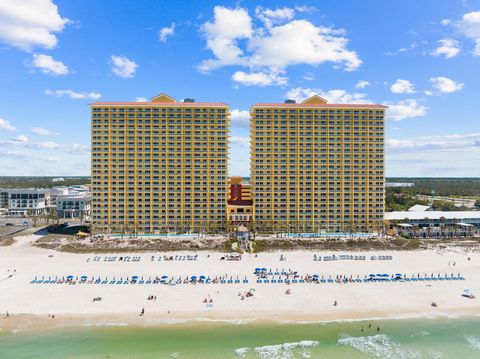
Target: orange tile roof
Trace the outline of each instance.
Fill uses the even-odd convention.
[[[166,103],[158,102],[93,102],[88,105],[92,107],[99,106],[130,106],[163,107],[173,107],[177,106],[182,107],[228,107],[229,105],[225,103],[219,102],[164,102]]]
[[[253,107],[289,107],[296,108],[294,107],[313,108],[366,108],[385,109],[389,107],[378,104],[314,104],[292,103],[259,103],[252,106]]]

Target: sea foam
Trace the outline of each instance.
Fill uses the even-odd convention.
[[[246,347],[244,348],[239,348],[235,350],[235,354],[241,358],[245,357],[247,353],[252,352],[260,359],[290,359],[294,358],[294,350],[298,357],[298,355],[303,358],[311,358],[310,348],[320,345],[318,341],[304,340],[304,341],[272,345],[262,346],[251,348]]]
[[[468,342],[469,343],[471,348],[476,350],[480,350],[480,339],[474,336],[465,336],[465,338]]]
[[[389,336],[382,334],[378,334],[378,335],[362,337],[357,337],[345,336],[337,341],[339,345],[350,346],[362,352],[379,358],[388,359],[414,359],[421,358],[421,354],[411,349],[403,348],[397,343],[392,340]]]

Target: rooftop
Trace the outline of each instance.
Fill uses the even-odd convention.
[[[317,95],[314,95],[297,104],[294,100],[288,100],[284,103],[261,103],[255,104],[251,107],[276,107],[299,108],[352,108],[375,109],[385,109],[389,107],[378,104],[328,104],[327,100]]]
[[[480,219],[480,211],[429,211],[423,212],[401,211],[395,211],[393,212],[385,212],[385,220],[402,220],[406,219],[411,220],[422,220],[426,218],[433,220],[438,220],[443,217],[448,220],[452,220],[455,219],[459,220],[470,219]]]
[[[154,107],[228,107],[228,104],[221,102],[195,102],[195,99],[188,98],[182,101],[177,101],[172,97],[163,93],[154,97],[150,101],[142,102],[124,102],[120,101],[100,102],[94,102],[89,104],[89,106],[94,107],[122,106]]]

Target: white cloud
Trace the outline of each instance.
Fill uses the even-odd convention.
[[[360,81],[359,80],[355,86],[356,89],[363,89],[371,85],[369,81],[361,80]]]
[[[395,121],[400,121],[409,118],[422,117],[426,115],[428,107],[420,105],[415,99],[407,99],[396,103],[385,103],[385,105],[389,107],[386,111],[386,118]]]
[[[67,96],[71,98],[72,99],[87,99],[96,100],[100,98],[102,96],[98,93],[94,92],[78,92],[71,90],[45,90],[44,93],[55,97],[60,97]]]
[[[309,72],[310,73],[306,73],[303,78],[303,79],[307,81],[311,81],[315,79],[315,75],[313,73]]]
[[[238,40],[252,37],[253,30],[252,25],[252,20],[245,9],[240,8],[234,9],[230,9],[220,6],[215,6],[214,11],[214,22],[207,22],[203,25],[202,30],[207,41],[207,48],[210,49],[216,58],[214,59],[205,60],[200,64],[199,69],[202,72],[207,72],[216,68],[229,65],[238,65],[244,63],[243,52],[238,45]]]
[[[136,97],[135,101],[138,102],[148,102],[148,99],[144,97]]]
[[[297,102],[301,102],[307,98],[316,95],[326,99],[330,103],[342,104],[348,103],[353,104],[357,104],[370,103],[366,98],[366,94],[362,93],[350,93],[346,91],[341,89],[337,89],[325,91],[321,89],[312,88],[308,88],[298,87],[290,90],[285,94],[284,98],[296,100]]]
[[[21,134],[13,138],[12,141],[17,142],[15,143],[25,144],[29,143],[29,140],[27,136]]]
[[[274,10],[270,9],[266,9],[261,6],[257,6],[255,10],[256,17],[262,21],[265,25],[265,26],[269,28],[273,25],[279,24],[289,20],[293,19],[295,13],[295,9],[285,7],[283,8],[278,8]]]
[[[450,25],[452,21],[449,19],[442,19],[441,22],[441,24],[445,26]]]
[[[217,5],[214,9],[214,21],[205,23],[201,29],[207,41],[206,48],[212,51],[214,58],[203,61],[199,67],[199,71],[208,72],[214,69],[226,66],[239,66],[249,68],[250,72],[236,71],[236,78],[244,79],[246,74],[255,79],[241,82],[247,84],[256,84],[262,86],[269,84],[283,85],[287,82],[287,78],[273,79],[271,74],[284,74],[288,66],[300,64],[307,64],[315,66],[328,62],[332,62],[336,68],[343,65],[348,72],[357,69],[362,63],[356,52],[347,49],[348,40],[343,29],[336,29],[332,27],[317,26],[306,20],[299,20],[293,19],[295,11],[300,12],[299,9],[282,8],[274,10],[257,7],[256,12],[257,17],[263,22],[263,26],[258,26],[253,29],[253,21],[246,9],[240,8],[231,9]]]
[[[231,122],[232,126],[247,127],[250,125],[250,112],[246,110],[241,110],[235,109],[231,111],[231,116],[230,114]]]
[[[30,66],[36,68],[40,69],[41,72],[45,74],[56,76],[66,75],[69,74],[69,70],[67,66],[60,61],[54,60],[52,56],[40,54],[34,54]]]
[[[49,49],[54,48],[57,44],[57,38],[55,34],[62,31],[64,27],[69,21],[67,18],[62,18],[58,11],[58,7],[50,0],[4,0],[0,2],[0,40],[10,45],[29,52],[34,47],[40,47]]]
[[[430,96],[434,95],[433,91],[429,90],[425,90],[424,93],[425,95]]]
[[[132,78],[138,66],[134,61],[127,58],[128,57],[112,55],[111,57],[112,67],[112,72],[116,75],[123,78]]]
[[[163,28],[159,30],[158,34],[159,38],[159,41],[164,43],[167,42],[168,37],[172,36],[174,35],[175,27],[175,23],[172,23],[170,27],[163,27]]]
[[[459,42],[457,40],[451,39],[443,39],[438,41],[439,47],[434,50],[431,54],[431,55],[435,56],[439,56],[444,55],[445,59],[453,58],[453,57],[457,56],[460,52]]]
[[[445,77],[433,77],[429,79],[433,86],[438,92],[443,93],[452,93],[461,90],[464,86],[464,84]]]
[[[403,93],[410,94],[415,92],[415,90],[414,85],[408,80],[401,79],[397,79],[395,83],[391,85],[390,89],[392,93],[401,94],[405,94]]]
[[[463,15],[462,20],[458,22],[457,26],[461,33],[468,38],[472,39],[475,43],[475,47],[473,53],[476,56],[480,56],[480,11],[472,11],[474,12],[467,13]]]
[[[241,71],[237,71],[232,75],[232,79],[236,82],[247,86],[254,85],[260,86],[277,85],[283,85],[287,83],[288,79],[275,72],[256,72],[248,73]]]
[[[234,144],[239,145],[244,147],[249,148],[250,144],[250,137],[248,136],[232,136],[230,140],[231,144],[236,145]]]
[[[0,118],[0,129],[12,132],[16,131],[16,128],[7,120]]]
[[[51,130],[40,127],[32,127],[31,130],[31,132],[37,135],[41,136],[58,135],[59,135],[59,133],[51,131]]]
[[[344,31],[322,26],[318,27],[305,20],[294,20],[284,25],[272,27],[265,36],[256,36],[249,41],[249,48],[253,51],[250,60],[253,65],[284,69],[287,66],[300,64],[319,65],[326,62],[332,62],[337,65],[343,64],[348,72],[357,69],[362,63],[356,52],[347,50],[347,46],[348,40],[342,36]]]

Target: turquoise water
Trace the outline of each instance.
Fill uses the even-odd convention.
[[[406,359],[429,358],[480,358],[480,319],[436,319],[434,320],[412,320],[374,321],[371,329],[368,322],[355,322],[304,324],[233,324],[211,323],[162,325],[155,327],[87,327],[55,330],[8,333],[0,333],[0,358],[135,358],[254,358],[267,359],[320,358],[402,358]],[[379,325],[381,332],[376,332]]]

